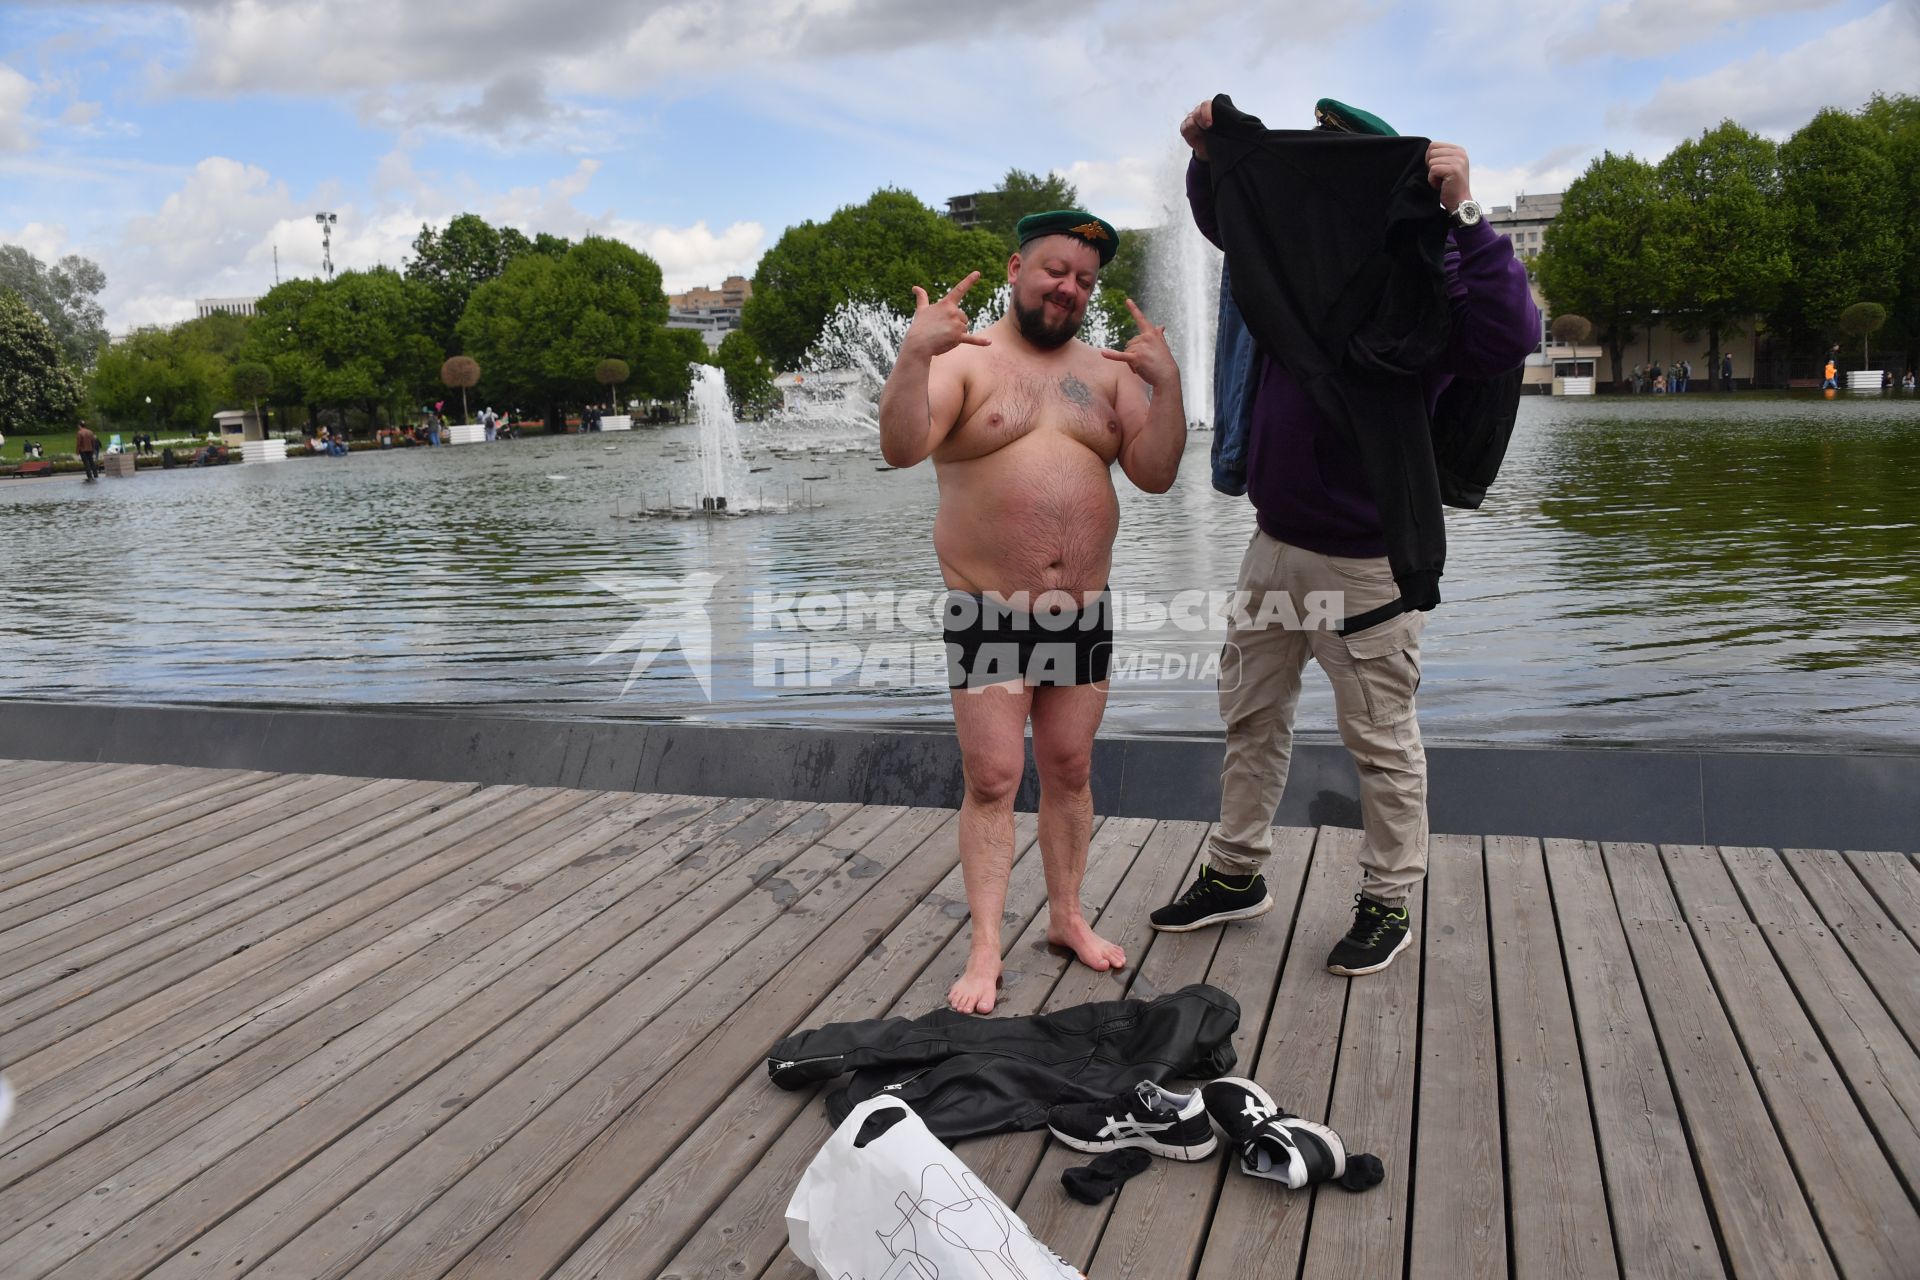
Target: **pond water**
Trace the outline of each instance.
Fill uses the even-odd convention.
[[[930,536],[936,493],[931,467],[886,471],[868,435],[824,452],[774,427],[749,428],[745,499],[803,509],[729,520],[634,518],[636,507],[691,500],[698,473],[689,427],[137,475],[86,486],[71,478],[0,483],[0,632],[7,642],[0,697],[265,704],[432,705],[740,722],[945,724],[949,718],[930,592],[940,587]],[[1484,510],[1451,513],[1446,601],[1427,623],[1421,708],[1425,734],[1434,741],[1698,743],[1910,749],[1920,735],[1920,400],[1700,395],[1527,401],[1506,467]],[[1172,493],[1142,495],[1124,483],[1113,582],[1137,622],[1192,589],[1229,590],[1252,524],[1250,507],[1209,488],[1206,435],[1196,435]],[[1217,733],[1209,654],[1219,633],[1200,630],[1123,631],[1118,651],[1163,655],[1115,680],[1107,732]],[[1301,729],[1332,729],[1326,682],[1309,673]],[[869,600],[850,617],[838,605],[857,590]]]

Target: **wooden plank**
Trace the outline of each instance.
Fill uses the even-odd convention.
[[[278,856],[268,874],[239,875],[157,910],[135,903],[106,935],[57,950],[59,939],[49,940],[48,953],[33,965],[0,981],[0,1004],[9,1019],[19,1020],[21,997],[55,986],[46,996],[60,1003],[166,958],[171,973],[196,971],[243,944],[231,937],[232,928],[252,921],[258,930],[262,917],[316,885],[341,875],[378,853],[378,837],[477,790],[475,783],[405,783],[377,805],[362,810],[358,822],[329,835],[322,829],[311,847]],[[211,958],[192,949],[206,940],[219,935],[221,947]],[[294,920],[281,915],[276,922],[289,925]]]
[[[441,971],[435,963],[457,964],[462,926],[491,911],[509,894],[494,878],[528,857],[529,841],[542,845],[570,830],[579,806],[567,794],[498,787],[468,798],[380,840],[391,846],[357,891],[286,931],[236,948],[230,958],[99,1023],[77,1023],[61,1041],[10,1065],[16,1081],[34,1092],[34,1105],[0,1136],[0,1187],[46,1160],[45,1152],[64,1150],[151,1106],[153,1102],[326,1007],[327,1014],[309,1024],[326,1037],[341,1034]]]
[[[93,1227],[78,1236],[67,1225],[81,1207],[75,1201],[49,1215],[35,1238],[55,1247],[32,1255],[57,1260],[93,1239],[99,1241],[68,1274],[111,1272],[122,1249],[151,1262],[274,1182],[358,1120],[444,1065],[446,1060],[554,987],[555,978],[571,972],[576,986],[590,982],[597,949],[626,931],[628,906],[667,933],[666,946],[698,929],[706,914],[691,906],[684,881],[654,895],[646,891],[673,860],[647,836],[634,837],[651,846],[642,856],[611,855],[607,845],[631,829],[616,809],[599,822],[543,849],[514,869],[509,899],[470,926],[491,935],[491,941],[455,967],[244,1093],[245,1080],[219,1087],[215,1110],[192,1108],[204,1118],[118,1173],[114,1218],[122,1227],[104,1238],[98,1213]],[[464,1096],[457,1090],[435,1093],[430,1105],[444,1118],[452,1113],[444,1103]],[[623,797],[641,812],[657,808],[657,797]],[[801,814],[797,804],[771,821],[777,828]],[[9,1194],[11,1198],[42,1189],[38,1178]],[[746,821],[778,807],[754,804]],[[508,1066],[526,1051],[509,1045]],[[487,927],[503,910],[505,930]],[[633,888],[643,889],[642,900],[628,901]],[[675,822],[670,841],[684,830]],[[743,838],[743,850],[760,842]]]
[[[378,834],[390,814],[404,810],[408,800],[439,789],[435,783],[386,782],[318,804],[298,821],[281,822],[239,837],[220,856],[187,876],[171,875],[160,881],[141,880],[100,895],[87,904],[96,909],[39,940],[27,965],[0,979],[0,1034],[62,1005],[100,989],[158,960],[166,960],[169,977],[185,977],[184,960],[176,955],[192,937],[190,933],[176,940],[155,927],[158,921],[175,917],[180,904],[205,900],[205,896],[271,883],[306,864],[314,850],[337,849],[339,839]],[[75,964],[64,956],[104,954],[108,963]]]
[[[1679,909],[1656,851],[1648,845],[1603,843],[1603,857],[1633,958],[1733,1274],[1745,1280],[1786,1276],[1813,1279],[1837,1275],[1709,974]]]
[[[1406,1269],[1410,1280],[1472,1280],[1507,1276],[1507,1267],[1500,1073],[1481,838],[1435,834],[1430,840],[1426,898],[1420,1045],[1420,1074],[1411,1230]]]
[[[867,878],[836,874],[817,879],[795,905],[762,926],[753,912],[735,915],[743,934],[712,926],[674,955],[672,970],[622,987],[590,1020],[561,1034],[515,1072],[264,1260],[256,1275],[321,1280],[340,1275],[405,1228],[418,1227],[395,1245],[434,1248],[470,1229],[476,1242],[541,1182],[583,1148],[591,1135],[624,1110],[732,1011],[755,998],[792,1003],[797,990],[819,999],[859,961],[868,927],[891,929],[952,865],[954,817],[945,811],[908,811],[862,850],[886,870]],[[757,1037],[742,1049],[765,1053]]]
[[[1624,1276],[1664,1280],[1707,1280],[1727,1274],[1686,1137],[1686,1133],[1597,843],[1549,839],[1546,854],[1611,1209],[1616,1247]]]
[[[1704,846],[1662,846],[1660,853],[1698,948],[1715,980],[1721,1000],[1755,1070],[1756,1077],[1836,1264],[1849,1279],[1911,1277],[1913,1260],[1920,1257],[1920,1214],[1906,1195],[1842,1077],[1847,1059],[1836,1066],[1735,888],[1718,853]],[[1850,1055],[1871,1062],[1870,1053]]]
[[[1257,1060],[1249,1076],[1263,1085],[1283,1109],[1325,1122],[1352,980],[1331,974],[1326,967],[1327,953],[1350,926],[1358,867],[1347,855],[1332,849],[1331,828],[1322,827],[1317,834],[1279,984]],[[1297,1194],[1234,1170],[1224,1176],[1197,1272],[1198,1280],[1292,1280],[1301,1268],[1313,1195]]]
[[[671,1153],[658,1141],[648,1151],[638,1123],[610,1126],[449,1270],[450,1280],[579,1273],[613,1267],[632,1275],[654,1274],[810,1107],[816,1109],[822,1091],[784,1091],[773,1086],[758,1059],[722,1102]],[[962,871],[957,863],[893,930],[875,938],[857,968],[825,999],[784,1028],[762,1027],[762,1043],[797,1029],[872,1017],[917,1015],[943,1004],[945,990],[965,963],[967,948]],[[1045,903],[1045,882],[1034,814],[1016,814],[1016,859],[1009,879],[1004,937],[1016,938]],[[667,1095],[700,1065],[683,1060],[624,1119],[675,1114],[676,1100]]]
[[[1552,903],[1537,839],[1489,836],[1486,845],[1488,895],[1500,1034],[1512,1264],[1516,1275],[1615,1276],[1619,1270],[1614,1254],[1606,1197]]]
[[[1183,1163],[1156,1160],[1146,1172],[1128,1181],[1114,1198],[1090,1210],[1064,1194],[1057,1171],[1046,1170],[1029,1186],[1029,1199],[1042,1189],[1042,1178],[1051,1173],[1044,1189],[1058,1215],[1077,1210],[1084,1217],[1105,1222],[1087,1272],[1099,1276],[1189,1276],[1196,1266],[1229,1157],[1220,1154],[1203,1162]],[[1250,1071],[1263,1039],[1314,839],[1311,828],[1277,829],[1265,870],[1275,909],[1254,921],[1199,932],[1218,935],[1218,944],[1203,980],[1233,996],[1242,1006],[1242,1021],[1233,1039],[1237,1060],[1233,1073]],[[1148,958],[1167,960],[1157,944]],[[1142,973],[1142,978],[1159,984],[1157,974]],[[1072,1164],[1085,1163],[1088,1157],[1078,1153]]]
[[[1055,1252],[1085,1272],[1091,1265],[1117,1198],[1090,1208],[1066,1195],[1060,1178],[1067,1169],[1086,1164],[1091,1157],[1052,1139],[1045,1130],[1006,1136],[1039,1153],[1038,1161],[1019,1198],[1009,1200],[1037,1238],[1046,1241]],[[1130,998],[1149,999],[1205,980],[1223,930],[1209,929],[1152,935],[1144,955],[1136,955],[1132,944],[1126,943],[1134,972],[1126,993]],[[1203,1220],[1212,1195],[1212,1179],[1197,1185],[1191,1177],[1167,1181],[1166,1172],[1175,1162],[1155,1161],[1155,1167],[1135,1178],[1134,1206],[1157,1206],[1169,1199],[1201,1195],[1199,1215]],[[1161,821],[1157,827],[1160,863],[1197,872],[1207,831],[1205,823]],[[1174,1274],[1160,1267],[1122,1272],[1109,1262],[1105,1274]]]
[[[40,877],[8,895],[8,905],[0,908],[0,968],[12,973],[20,967],[18,953],[97,910],[111,908],[126,897],[155,892],[207,866],[220,865],[238,840],[281,823],[297,825],[304,809],[336,799],[363,784],[341,780],[301,781],[242,801],[220,812],[177,829],[167,840],[131,846]]]
[[[1845,856],[1848,863],[1883,905],[1889,918],[1916,947],[1920,947],[1920,867],[1912,857],[1894,853],[1849,851]]]
[[[1912,1198],[1920,1188],[1920,1059],[1870,985],[1801,890],[1779,854],[1772,849],[1724,847],[1720,856],[1758,929],[1845,1078],[1849,1090]],[[1906,985],[1916,987],[1916,967],[1908,967]]]
[[[0,802],[0,817],[8,840],[33,829],[35,824],[50,815],[58,817],[84,801],[88,791],[101,786],[128,786],[148,782],[161,776],[161,766],[116,764],[103,762],[79,767],[64,775],[53,775],[29,791],[10,795]]]
[[[787,1249],[783,1210],[794,1186],[831,1131],[823,1106],[807,1106],[762,1158],[672,1256],[661,1276],[791,1274],[800,1266]],[[1006,932],[1006,982],[994,1017],[1016,1017],[1038,1013],[1070,964],[1069,958],[1045,945],[1046,915],[1038,910],[1022,932]],[[1112,894],[1138,860],[1156,825],[1149,820],[1108,818],[1093,836],[1082,894],[1083,907],[1096,925],[1105,920]],[[963,965],[966,937],[962,932],[956,945],[922,975],[896,1012],[909,1017],[939,1006],[959,967],[951,962],[956,953]],[[557,1275],[573,1280],[595,1273],[585,1252],[576,1264],[572,1259]],[[501,1267],[496,1273],[507,1278],[513,1272]],[[803,1268],[801,1280],[813,1280]]]
[[[164,797],[147,799],[137,810],[114,805],[70,809],[58,823],[40,826],[31,833],[0,838],[0,870],[10,874],[15,868],[59,853],[63,864],[135,841],[161,834],[183,822],[279,784],[277,775],[249,772],[221,776],[196,783],[179,782],[169,773],[160,789]]]
[[[332,1007],[287,1026],[283,1021],[248,1052],[231,1054],[218,1037],[190,1064],[203,1078],[191,1089],[174,1079],[146,1077],[110,1100],[122,1122],[103,1129],[90,1108],[81,1118],[80,1133],[94,1135],[82,1142],[67,1124],[7,1154],[11,1181],[0,1220],[0,1237],[36,1216],[53,1214],[83,1196],[87,1187],[133,1166],[156,1174],[149,1182],[122,1184],[128,1217],[174,1186],[167,1173],[186,1177],[263,1132],[278,1118],[274,1106],[298,1107],[338,1075],[350,1073],[444,1009],[439,997],[455,998],[496,978],[490,962],[511,963],[529,948],[553,942],[551,934],[529,941],[523,928],[506,943],[501,938],[547,906],[557,866],[602,847],[609,830],[620,831],[624,814],[603,802],[593,810],[600,822],[569,829],[556,841],[538,840],[539,828],[517,849],[516,870],[529,874],[528,883],[491,885],[484,906],[472,913],[466,927],[475,936],[455,944],[469,963],[448,965],[435,983],[419,983],[369,1017],[352,990],[336,992]],[[236,1135],[222,1124],[238,1115],[253,1120]],[[343,1021],[351,1030],[329,1036]],[[645,796],[636,802],[644,808],[655,803]],[[21,1177],[28,1164],[41,1166]]]
[[[1913,976],[1920,971],[1920,945],[1902,929],[1905,918],[1890,914],[1883,903],[1889,895],[1898,901],[1897,891],[1877,897],[1859,870],[1882,858],[1889,864],[1906,865],[1898,855],[1843,855],[1827,850],[1788,849],[1781,855],[1823,920],[1823,924],[1848,952],[1888,1013],[1903,1030],[1912,1046],[1920,1049],[1920,984]],[[1920,896],[1920,875],[1915,876],[1915,892]],[[1920,916],[1920,899],[1917,895],[1914,911]],[[1920,931],[1920,921],[1911,926]]]
[[[1413,944],[1384,972],[1353,979],[1341,1039],[1341,1050],[1327,1122],[1357,1152],[1377,1153],[1386,1168],[1383,1183],[1359,1196],[1327,1185],[1317,1188],[1304,1270],[1307,1275],[1346,1274],[1385,1278],[1403,1275],[1414,1155],[1414,1103],[1419,1055],[1419,1010],[1425,918],[1424,881],[1409,896]],[[1333,829],[1330,852],[1357,862],[1365,837],[1359,830]]]

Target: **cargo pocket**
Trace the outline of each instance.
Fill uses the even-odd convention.
[[[1365,704],[1369,722],[1379,727],[1401,723],[1413,714],[1415,694],[1420,682],[1418,640],[1424,628],[1425,614],[1409,611],[1365,630],[1343,637]]]

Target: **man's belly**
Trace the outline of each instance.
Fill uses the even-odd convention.
[[[934,530],[936,550],[949,589],[1006,594],[1066,590],[1080,598],[1107,587],[1118,517],[1118,502],[1106,463],[1085,446],[1068,438],[1036,439],[1029,437],[981,458],[938,465],[941,497]]]

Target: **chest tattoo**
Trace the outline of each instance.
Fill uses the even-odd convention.
[[[1076,376],[1069,374],[1060,381],[1061,392],[1068,401],[1081,408],[1091,407],[1092,393],[1090,388]]]

